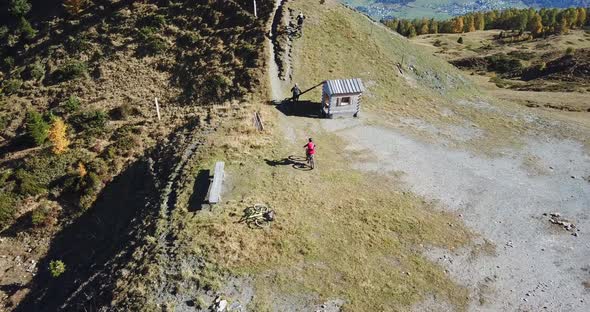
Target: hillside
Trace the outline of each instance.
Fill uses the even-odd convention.
[[[136,266],[140,246],[163,243],[149,240],[155,234],[159,213],[160,185],[167,181],[185,149],[206,139],[204,133],[214,131],[220,124],[219,116],[241,116],[248,111],[244,98],[259,90],[264,60],[264,30],[273,6],[271,2],[260,2],[258,10],[259,20],[252,15],[249,1],[161,1],[156,4],[131,1],[92,1],[78,13],[65,10],[61,1],[31,1],[29,8],[16,15],[12,8],[13,0],[8,8],[3,1],[0,58],[2,64],[0,106],[0,222],[2,233],[0,266],[4,272],[0,279],[3,286],[2,303],[8,308],[23,311],[54,311],[58,308],[72,310],[103,305],[129,289],[115,291],[122,268]],[[65,263],[65,272],[57,279],[50,276],[49,265],[58,261]],[[56,151],[57,141],[50,134],[58,120],[66,127],[57,137],[66,147]],[[213,105],[230,102],[237,108],[228,113],[215,109]],[[156,117],[155,98],[160,104],[161,121]]]
[[[590,81],[586,70],[589,57],[590,42],[588,32],[581,30],[574,30],[566,34],[508,43],[498,39],[500,30],[491,30],[462,34],[447,34],[418,36],[413,41],[465,71],[475,83],[488,90],[497,97],[532,107],[539,107],[559,110],[579,121],[587,120],[583,114],[574,115],[567,112],[584,112],[590,110],[588,89]],[[463,44],[456,43],[459,37],[463,37]]]

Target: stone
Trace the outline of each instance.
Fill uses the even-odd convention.
[[[219,312],[221,312],[226,311],[226,310],[228,303],[226,300],[220,300],[217,305],[216,311]]]

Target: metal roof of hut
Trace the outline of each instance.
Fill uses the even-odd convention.
[[[327,90],[331,95],[338,94],[352,94],[361,93],[365,91],[365,89],[361,79],[357,78],[349,79],[327,80],[326,82],[327,86]]]

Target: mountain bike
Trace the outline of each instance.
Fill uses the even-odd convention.
[[[316,168],[315,167],[315,159],[314,155],[316,154],[307,154],[306,158],[308,166],[312,169]]]
[[[242,217],[238,222],[245,223],[251,228],[257,227],[261,228],[268,227],[275,217],[275,212],[264,205],[260,204],[255,204],[254,206],[246,208]]]

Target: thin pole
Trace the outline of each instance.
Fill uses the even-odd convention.
[[[159,108],[158,98],[155,98],[156,111],[157,113],[158,121],[161,121],[160,109]]]
[[[256,0],[253,0],[254,8],[254,14],[257,19],[257,7]]]

